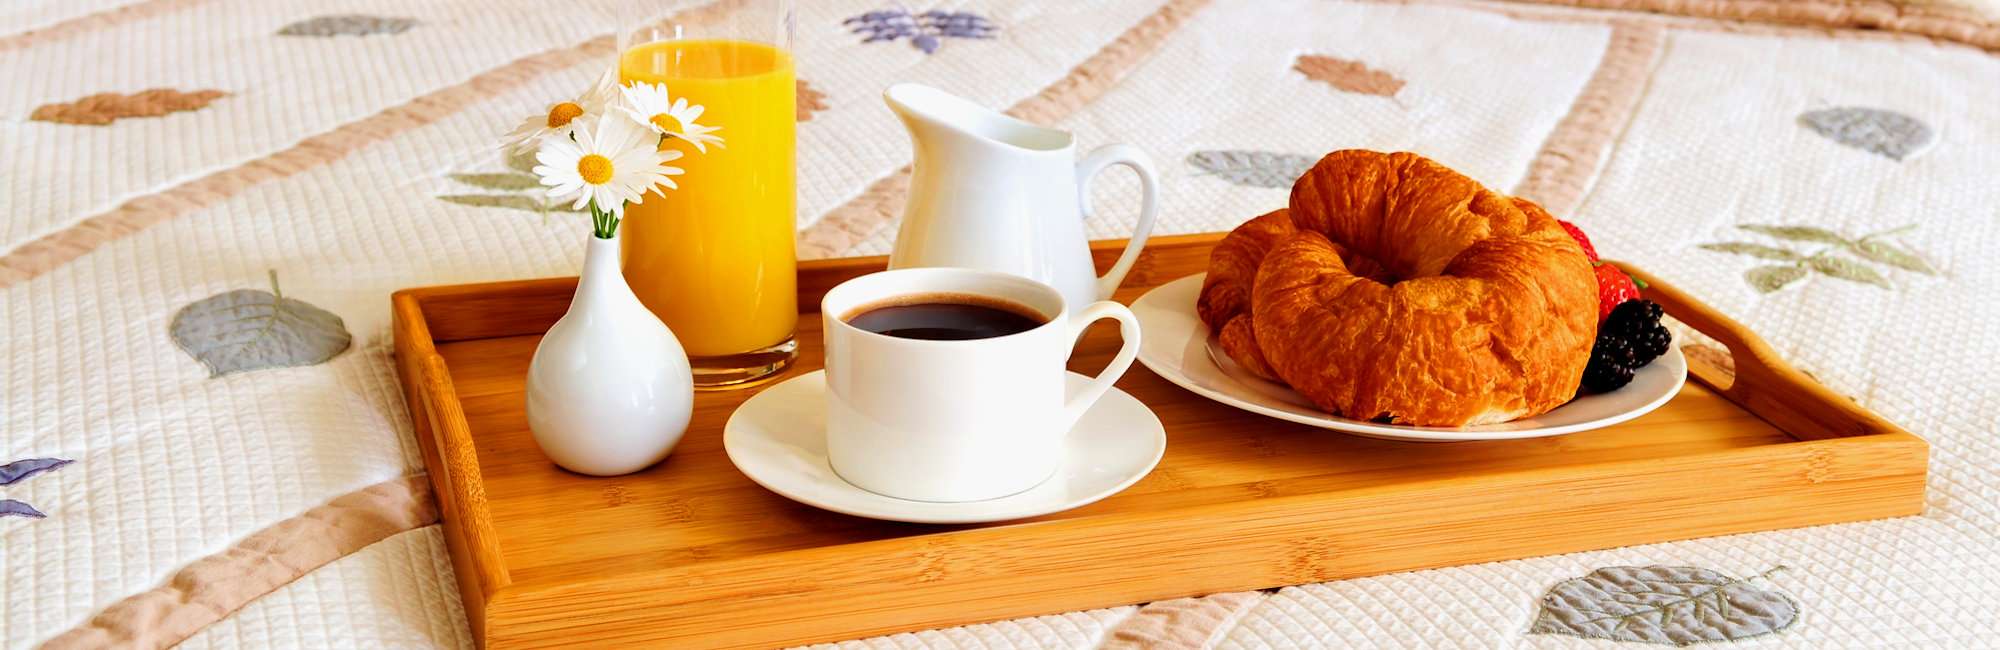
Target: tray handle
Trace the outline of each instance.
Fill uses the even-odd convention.
[[[1660,305],[1667,314],[1721,343],[1727,350],[1734,367],[1732,380],[1730,370],[1690,357],[1690,371],[1696,378],[1728,399],[1798,439],[1823,439],[1865,435],[1907,432],[1854,402],[1851,398],[1834,392],[1783,360],[1765,341],[1741,324],[1651,274],[1626,263],[1607,260],[1648,285],[1643,294]]]
[[[433,352],[422,359],[422,405],[431,427],[444,474],[442,484],[447,485],[451,493],[449,516],[456,519],[461,535],[477,565],[479,581],[485,586],[484,593],[492,594],[512,581],[501,560],[502,555],[490,516],[476,452],[464,414],[444,358]]]

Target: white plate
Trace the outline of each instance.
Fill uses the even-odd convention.
[[[1441,442],[1513,439],[1560,435],[1606,427],[1636,418],[1659,407],[1678,393],[1686,378],[1686,362],[1678,346],[1670,346],[1668,352],[1638,371],[1630,384],[1611,393],[1583,396],[1539,416],[1504,423],[1458,428],[1393,425],[1344,418],[1327,414],[1288,387],[1259,378],[1240,369],[1217,349],[1211,353],[1211,333],[1194,311],[1204,274],[1197,274],[1162,285],[1145,294],[1131,306],[1141,324],[1143,335],[1138,358],[1145,366],[1170,381],[1207,398],[1262,415],[1368,437],[1408,441]]]
[[[849,515],[902,522],[947,524],[995,522],[1037,516],[1084,506],[1121,491],[1149,473],[1163,455],[1166,441],[1163,424],[1144,404],[1116,387],[1110,390],[1082,417],[1066,439],[1065,461],[1051,478],[1025,492],[986,501],[959,503],[920,502],[885,496],[855,487],[836,475],[828,464],[824,441],[825,383],[823,371],[814,371],[767,388],[741,405],[725,424],[724,443],[729,459],[750,479],[771,491],[804,504]],[[1069,387],[1079,389],[1090,378],[1069,372]]]

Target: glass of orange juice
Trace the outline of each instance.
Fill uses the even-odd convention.
[[[624,275],[639,299],[671,328],[690,355],[696,387],[714,389],[750,385],[783,371],[796,357],[797,296],[795,238],[795,69],[789,49],[792,17],[790,0],[743,0],[641,20],[636,28],[620,32],[618,67],[622,83],[664,83],[671,98],[704,107],[697,116],[680,113],[723,139],[698,153],[693,142],[668,137],[659,146],[683,150],[683,157],[669,163],[686,171],[675,179],[680,189],[645,195],[641,203],[628,206],[622,228]]]

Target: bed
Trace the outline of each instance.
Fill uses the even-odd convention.
[[[939,5],[995,24],[993,38],[944,38],[932,48],[856,35],[844,19],[898,7],[878,0],[798,2],[800,255],[811,258],[886,253],[894,235],[911,152],[878,94],[891,81],[921,81],[1074,133],[1084,145],[1129,141],[1155,156],[1164,180],[1158,233],[1218,232],[1281,204],[1299,162],[1340,147],[1419,151],[1498,188],[1532,198],[1590,231],[1600,252],[1647,268],[1757,330],[1794,364],[1931,443],[1929,505],[1922,516],[1581,553],[1066,613],[849,641],[842,648],[1602,647],[1608,642],[1550,633],[1535,624],[1550,588],[1595,571],[1666,565],[1739,577],[1797,604],[1795,621],[1731,635],[1741,647],[1976,647],[2000,635],[2000,372],[2000,307],[1978,295],[2000,282],[2000,26],[1985,6],[1861,1],[1571,0],[1557,2],[1260,0],[966,1]],[[411,286],[575,274],[587,220],[541,204],[497,145],[501,134],[548,99],[577,93],[611,60],[613,17],[637,4],[669,11],[730,11],[730,0],[449,1],[16,0],[0,12],[0,369],[0,646],[459,647],[472,645],[392,364],[388,293]],[[233,365],[205,357],[203,331],[183,324],[248,302],[306,313],[327,331],[295,348]],[[1124,237],[1136,211],[1108,209],[1088,224],[1093,238]],[[1102,206],[1136,202],[1138,183],[1115,176],[1093,190]]]

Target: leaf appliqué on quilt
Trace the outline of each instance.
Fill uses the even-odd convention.
[[[380,34],[399,34],[413,27],[417,21],[411,18],[397,17],[386,17],[358,14],[343,14],[318,16],[289,24],[280,29],[276,34],[284,36],[332,37],[337,36],[364,36]]]
[[[1867,151],[1900,161],[1919,153],[1936,141],[1937,132],[1923,121],[1905,114],[1888,110],[1862,107],[1845,106],[1810,111],[1800,114],[1798,118],[1800,125],[1813,132],[1843,145]]]
[[[1785,568],[1780,566],[1755,576],[1736,578],[1709,569],[1655,565],[1643,567],[1616,566],[1597,569],[1589,574],[1557,584],[1544,595],[1529,634],[1552,634],[1607,640],[1681,646],[1707,642],[1733,641],[1782,632],[1794,624],[1799,616],[1798,603],[1785,594],[1753,583]]]
[[[18,517],[39,519],[47,516],[43,513],[30,505],[14,499],[0,499],[0,517]]]
[[[945,38],[968,39],[991,39],[999,28],[987,18],[975,13],[962,11],[954,12],[933,9],[916,14],[900,7],[867,12],[844,19],[841,23],[854,34],[863,37],[862,43],[908,40],[912,47],[928,55],[934,53],[942,44]]]
[[[55,458],[28,458],[0,465],[0,486],[12,485],[44,473],[56,470],[72,463],[72,460]],[[27,503],[14,499],[0,499],[0,517],[14,517],[40,519],[46,517],[45,513]]]
[[[519,191],[542,187],[538,178],[530,173],[502,172],[504,173],[456,173],[447,175],[451,180],[468,185],[484,189],[502,191]]]
[[[451,194],[437,196],[439,200],[454,204],[474,207],[507,209],[546,215],[553,212],[560,213],[580,213],[584,210],[573,209],[569,203],[553,201],[545,197],[531,194]]]
[[[828,109],[827,96],[822,92],[814,88],[810,83],[803,79],[796,79],[796,121],[803,122],[811,120],[815,113]]]
[[[1316,158],[1304,155],[1252,150],[1202,150],[1189,153],[1186,162],[1210,175],[1218,176],[1238,185],[1267,188],[1288,188],[1316,162]]]
[[[228,94],[218,90],[200,90],[188,92],[165,88],[155,88],[131,94],[101,93],[84,97],[73,102],[44,104],[30,114],[30,120],[67,124],[99,126],[108,125],[119,119],[162,116],[175,112],[200,110]]]
[[[273,270],[271,291],[245,290],[229,291],[191,303],[177,312],[170,326],[170,335],[177,345],[208,368],[211,377],[262,369],[313,365],[327,361],[350,347],[352,338],[340,317],[301,300],[283,297]]]
[[[570,203],[553,200],[547,196],[545,188],[531,171],[536,164],[533,151],[511,156],[507,161],[508,172],[469,172],[447,174],[448,179],[458,183],[493,192],[484,194],[448,194],[435,196],[440,200],[458,205],[485,208],[507,209],[534,213],[545,216],[551,213],[581,213],[582,209],[572,208]]]
[[[1797,225],[1742,224],[1739,229],[1777,239],[1783,243],[1818,247],[1812,250],[1801,250],[1782,245],[1735,241],[1700,244],[1698,248],[1714,252],[1743,256],[1780,264],[1768,264],[1751,268],[1744,273],[1745,282],[1760,293],[1773,293],[1813,274],[1893,290],[1894,285],[1884,271],[1892,269],[1927,275],[1938,275],[1938,271],[1917,253],[1887,242],[1888,238],[1911,230],[1915,226],[1905,226],[1853,238],[1818,226]]]
[[[42,473],[55,470],[71,463],[71,460],[54,458],[29,458],[8,463],[0,466],[0,486],[11,485]]]
[[[1359,61],[1310,54],[1298,56],[1293,68],[1312,80],[1325,83],[1346,92],[1386,97],[1393,97],[1406,85],[1405,81],[1386,71],[1372,68]]]

